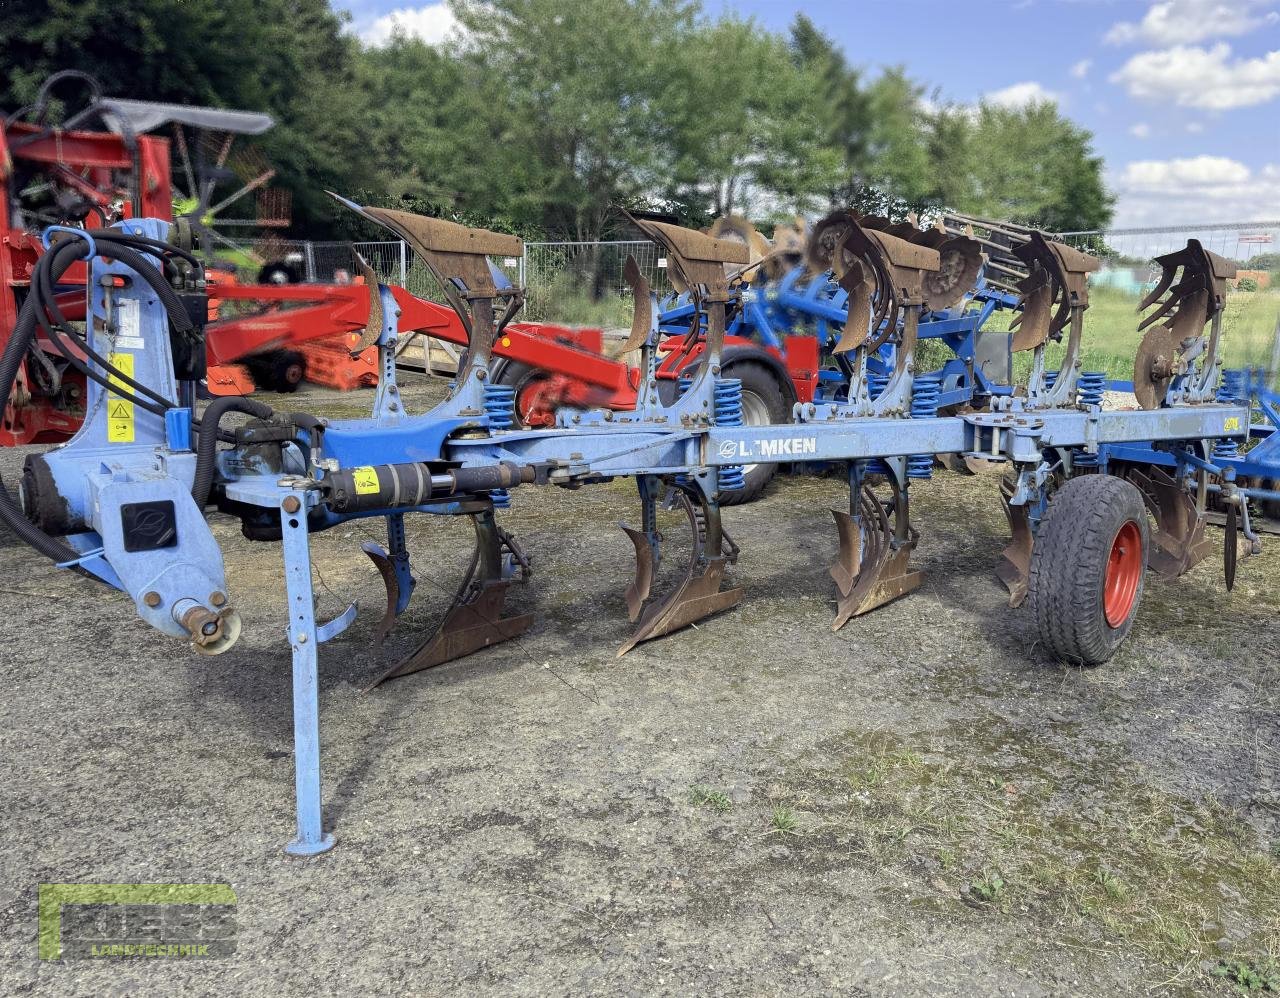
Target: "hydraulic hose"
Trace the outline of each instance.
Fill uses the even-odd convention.
[[[224,415],[232,411],[240,412],[259,418],[269,418],[275,413],[270,407],[249,397],[225,396],[214,400],[204,411],[197,436],[197,457],[195,474],[191,494],[198,507],[202,509],[207,504],[216,470],[216,450],[220,422]]]

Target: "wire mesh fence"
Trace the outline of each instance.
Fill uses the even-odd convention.
[[[521,317],[524,321],[549,321],[610,327],[630,325],[631,291],[624,274],[627,258],[633,256],[651,288],[663,297],[672,290],[660,247],[649,241],[617,241],[613,242],[527,242],[521,257],[493,258],[493,263],[513,283],[525,287],[527,298]],[[255,257],[287,262],[304,282],[344,283],[359,273],[356,253],[371,267],[381,282],[401,286],[416,296],[435,301],[444,301],[437,281],[412,250],[402,241],[363,242],[275,241],[252,252]]]

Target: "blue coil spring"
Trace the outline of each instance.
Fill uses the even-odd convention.
[[[717,378],[714,389],[715,405],[715,422],[717,426],[730,426],[739,427],[743,425],[742,391],[740,379],[731,378]],[[718,488],[720,492],[729,492],[740,491],[746,487],[743,466],[722,466],[718,471]]]
[[[1044,376],[1044,385],[1046,391],[1053,388],[1057,380],[1058,372],[1056,371],[1047,371]]]
[[[1223,371],[1222,379],[1216,394],[1217,401],[1226,402],[1248,399],[1248,371],[1241,369],[1228,369]],[[1226,439],[1220,439],[1215,442],[1211,457],[1216,460],[1233,459],[1239,457],[1239,445],[1237,441]]]
[[[510,430],[514,426],[515,416],[515,389],[510,386],[487,383],[484,387],[484,404],[490,427],[494,431]],[[491,490],[489,494],[495,508],[504,509],[510,507],[510,492],[505,489]]]
[[[913,382],[913,391],[911,409],[911,418],[930,418],[937,415],[941,386],[941,373],[930,373],[915,378]],[[929,479],[932,475],[934,454],[909,455],[907,462],[907,476],[913,479]]]
[[[1077,383],[1077,404],[1083,405],[1098,406],[1102,404],[1106,383],[1106,372],[1082,372]],[[1075,468],[1099,467],[1101,457],[1096,453],[1090,453],[1079,447],[1072,451],[1072,462]]]
[[[874,401],[884,390],[890,380],[889,376],[877,374],[868,374],[867,383],[869,397]],[[889,474],[889,469],[886,463],[879,459],[870,459],[865,466],[865,472],[872,474]]]
[[[1248,388],[1249,372],[1245,369],[1228,369],[1223,371],[1222,380],[1216,394],[1217,400],[1221,402],[1236,400],[1243,400],[1248,398]]]
[[[688,392],[692,385],[693,381],[692,377],[683,374],[678,376],[677,383],[677,398],[681,398]]]
[[[1094,406],[1101,406],[1106,386],[1106,372],[1089,371],[1091,372],[1082,372],[1077,384],[1077,400],[1078,404]]]

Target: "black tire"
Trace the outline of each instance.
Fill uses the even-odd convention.
[[[1042,643],[1057,659],[1070,664],[1093,666],[1109,660],[1130,631],[1143,595],[1149,532],[1147,512],[1140,491],[1129,482],[1111,475],[1091,474],[1070,479],[1053,494],[1036,536],[1030,562],[1028,600]],[[1114,546],[1121,564],[1130,566],[1132,602],[1120,597],[1112,608],[1113,619],[1108,619],[1106,584]],[[1132,552],[1132,539],[1137,538],[1140,550]],[[1124,619],[1114,619],[1125,606]]]
[[[291,393],[296,391],[305,379],[307,366],[305,356],[296,351],[280,351],[274,358],[271,368],[271,377],[273,390],[283,393]]]
[[[791,417],[790,407],[783,389],[773,372],[762,364],[745,360],[725,365],[721,377],[738,379],[742,382],[743,402],[743,420],[745,425],[765,425],[790,423]],[[746,466],[744,489],[720,493],[720,505],[733,506],[749,503],[759,498],[776,473],[778,464],[757,464]]]

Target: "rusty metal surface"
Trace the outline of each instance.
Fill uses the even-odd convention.
[[[397,619],[396,609],[399,601],[400,593],[398,577],[391,559],[381,546],[371,541],[362,542],[361,549],[372,560],[384,583],[387,599],[386,611],[374,629],[374,644],[379,647],[393,628]]]
[[[939,254],[940,262],[938,272],[926,274],[924,284],[926,309],[937,311],[948,308],[960,302],[975,285],[984,260],[980,244],[972,238],[947,236],[936,248]]]
[[[1212,550],[1212,544],[1205,535],[1206,518],[1193,497],[1162,469],[1153,466],[1149,468],[1129,468],[1125,475],[1140,491],[1155,521],[1156,529],[1148,547],[1147,566],[1168,579],[1177,578],[1208,557]]]
[[[745,243],[727,239],[721,239],[680,226],[631,217],[632,222],[646,235],[664,248],[668,256],[668,274],[677,290],[686,293],[694,293],[710,302],[724,302],[729,299],[729,282],[724,264],[746,264],[750,262],[749,249]]]
[[[1164,400],[1170,383],[1175,376],[1185,372],[1186,366],[1179,353],[1177,341],[1168,327],[1163,326],[1148,330],[1144,336],[1136,353],[1133,380],[1135,398],[1141,408],[1148,411],[1158,408]]]
[[[1009,606],[1014,609],[1022,605],[1028,593],[1029,581],[1029,569],[1033,545],[1033,536],[1030,525],[1029,512],[1026,504],[1012,505],[1010,501],[1015,489],[1015,483],[1002,478],[999,490],[1002,507],[1011,530],[1011,540],[1003,550],[995,571],[1010,593]]]
[[[915,316],[927,300],[925,284],[927,278],[938,279],[939,301],[945,301],[954,291],[938,278],[941,256],[929,243],[946,244],[946,234],[935,230],[922,231],[909,223],[891,223],[880,217],[858,217],[850,212],[837,210],[816,224],[806,249],[806,262],[815,273],[829,270],[848,294],[848,318],[834,352],[844,353],[864,346],[873,350],[898,333],[899,319],[905,314],[902,356],[909,356],[914,345],[913,336]],[[959,253],[976,252],[976,244],[956,247]]]
[[[679,586],[663,599],[652,604],[643,612],[633,636],[618,650],[617,657],[621,657],[639,643],[667,634],[734,606],[741,602],[741,588],[720,591],[729,558],[722,556],[709,559],[704,566],[692,565]]]
[[[409,244],[440,283],[453,302],[458,281],[471,296],[495,298],[498,294],[488,263],[488,255],[520,256],[523,251],[523,242],[517,237],[481,229],[468,228],[457,223],[387,208],[363,207],[361,213],[392,230]]]
[[[1010,251],[1027,266],[1027,275],[1019,281],[1017,287],[1022,297],[1020,313],[1011,325],[1014,332],[1013,347],[1015,351],[1035,349],[1050,339],[1059,340],[1068,324],[1088,306],[1087,274],[1100,268],[1098,259],[1062,243],[1050,240],[1042,233],[1032,230],[1026,240]]]
[[[624,276],[632,291],[633,299],[633,314],[630,332],[621,352],[625,354],[640,348],[648,338],[653,322],[653,305],[651,299],[651,288],[633,256],[629,255],[624,266]]]
[[[829,571],[838,588],[837,611],[831,630],[839,630],[850,619],[884,605],[918,588],[923,578],[922,573],[910,567],[910,557],[919,536],[906,524],[891,524],[885,507],[869,485],[864,487],[858,501],[859,515],[857,519],[844,510],[832,510],[840,537],[840,551]],[[895,538],[896,533],[904,533],[905,537]]]
[[[1228,591],[1233,589],[1235,581],[1239,547],[1239,516],[1238,507],[1232,503],[1228,505],[1225,522],[1223,554],[1225,583]]]
[[[350,353],[353,358],[357,356],[364,350],[378,342],[385,324],[378,279],[374,270],[363,257],[352,247],[352,251],[356,261],[356,266],[369,292],[369,311],[368,318],[357,345],[351,348]]]
[[[509,617],[502,617],[508,582],[504,580],[483,580],[470,587],[465,599],[451,608],[436,633],[404,659],[376,679],[367,689],[372,689],[385,681],[437,666],[518,636],[526,631],[534,621],[532,613]]]
[[[1204,249],[1199,240],[1189,239],[1185,248],[1156,258],[1161,267],[1161,275],[1154,288],[1139,302],[1138,311],[1144,314],[1138,325],[1139,332],[1153,326],[1143,339],[1135,361],[1135,394],[1143,409],[1154,409],[1163,403],[1170,380],[1188,371],[1188,360],[1201,354],[1207,354],[1206,376],[1215,377],[1217,372],[1210,369],[1217,352],[1227,280],[1236,274],[1235,263]],[[1207,345],[1204,338],[1204,326],[1212,323]]]
[[[633,580],[624,594],[628,610],[629,619],[633,622],[637,621],[644,603],[649,598],[656,569],[654,551],[646,531],[619,524],[633,543],[636,556],[636,568]]]

